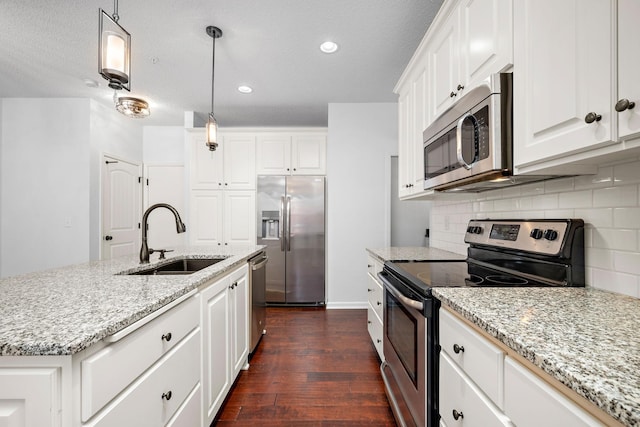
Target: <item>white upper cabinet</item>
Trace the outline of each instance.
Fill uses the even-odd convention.
[[[255,135],[239,133],[225,133],[221,131],[219,135],[220,143],[216,151],[211,151],[206,147],[204,130],[197,130],[190,135],[190,141],[191,161],[190,165],[191,189],[232,189],[236,190],[247,189],[255,189]]]
[[[514,3],[514,165],[521,168],[548,159],[585,150],[600,145],[611,143],[613,138],[612,113],[612,26],[613,0],[568,0],[560,2],[553,0],[521,0]]]
[[[429,92],[431,121],[440,115],[467,91],[476,86],[491,74],[506,70],[513,62],[513,44],[512,0],[461,0],[444,21],[438,22],[427,49],[430,63]]]
[[[394,91],[399,95],[398,107],[399,111],[399,174],[398,181],[400,198],[404,199],[422,196],[432,193],[424,190],[424,167],[423,132],[432,122],[467,91],[495,73],[509,69],[513,63],[513,39],[512,0],[453,0],[445,2],[404,72]]]
[[[640,15],[640,2],[636,0],[618,0],[618,77],[618,95],[615,100],[618,105],[614,107],[618,117],[619,139],[624,140],[628,138],[640,136],[640,83],[638,79],[640,67],[640,56],[638,52],[638,40],[640,40],[640,26],[638,22]],[[630,109],[631,103],[636,104]]]
[[[326,132],[322,132],[276,133],[259,132],[257,139],[257,175],[326,175]]]

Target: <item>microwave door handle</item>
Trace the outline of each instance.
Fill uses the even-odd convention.
[[[478,153],[478,132],[479,132],[477,119],[471,113],[467,113],[459,119],[457,124],[456,131],[456,151],[458,163],[464,167],[465,169],[470,170],[475,162],[477,161]],[[465,120],[470,119],[473,125],[474,129],[474,158],[470,164],[466,162],[463,156],[462,149],[462,128]]]

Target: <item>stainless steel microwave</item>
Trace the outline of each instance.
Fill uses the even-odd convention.
[[[455,190],[480,191],[516,183],[512,176],[513,102],[513,73],[502,73],[493,75],[482,84],[472,89],[441,115],[424,131],[424,190],[450,191]]]

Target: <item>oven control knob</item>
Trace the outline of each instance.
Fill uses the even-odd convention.
[[[551,241],[555,240],[558,236],[558,235],[557,231],[551,229],[547,229],[544,233],[544,238],[547,240]]]
[[[471,234],[481,234],[483,229],[479,226],[470,226],[467,228],[467,232]]]
[[[535,228],[532,231],[531,229],[530,237],[531,237],[536,240],[537,240],[543,237],[543,232],[541,229]]]

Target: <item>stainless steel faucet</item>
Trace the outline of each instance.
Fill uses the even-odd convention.
[[[150,251],[147,244],[147,227],[148,217],[151,212],[157,208],[164,207],[171,211],[175,217],[177,233],[182,233],[186,231],[186,226],[182,221],[179,214],[175,208],[168,204],[164,203],[158,203],[148,208],[143,215],[142,222],[142,244],[140,252],[140,263],[142,264],[149,263],[149,259]]]

